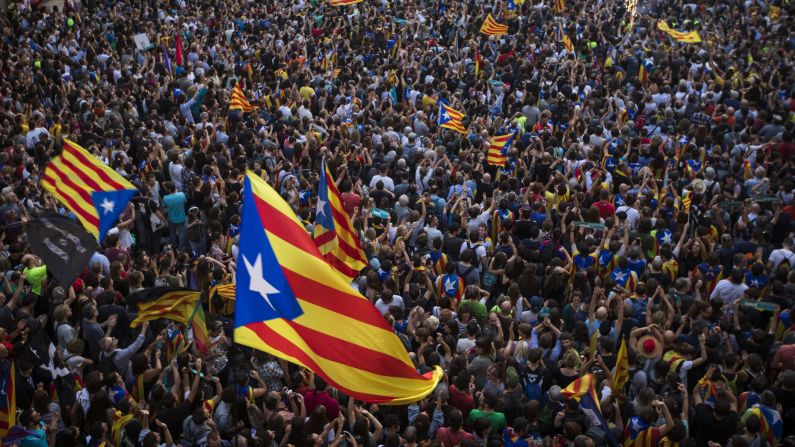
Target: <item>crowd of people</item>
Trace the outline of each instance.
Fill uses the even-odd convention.
[[[633,6],[614,0],[519,1],[371,0],[340,7],[322,0],[34,1],[10,1],[0,21],[0,163],[1,369],[6,375],[0,394],[0,423],[7,435],[1,444],[22,447],[180,446],[513,447],[546,446],[795,446],[795,340],[790,313],[795,304],[793,174],[795,90],[793,5],[787,0],[704,1],[650,0]],[[243,174],[250,169],[277,189],[312,233],[321,161],[326,159],[369,264],[353,284],[389,321],[421,373],[441,365],[445,378],[430,396],[406,407],[359,403],[297,365],[232,343],[234,301],[207,290],[234,281]],[[71,214],[38,184],[47,162],[60,151],[64,137],[77,142],[140,189],[75,282],[59,285],[28,245],[26,222],[44,214]],[[212,348],[204,355],[175,322],[161,319],[130,328],[136,309],[130,294],[162,285],[202,290]],[[563,391],[576,379],[593,373],[606,429]],[[440,101],[463,113],[466,134],[438,126]],[[492,138],[513,133],[501,166],[487,163]],[[677,30],[699,32],[702,43],[680,43],[656,27],[658,20]],[[256,111],[228,110],[234,85],[239,85]],[[489,36],[477,32],[488,14],[509,27],[505,35]],[[629,380],[616,380],[624,363]]]

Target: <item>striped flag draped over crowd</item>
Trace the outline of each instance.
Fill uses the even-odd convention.
[[[666,33],[678,42],[687,43],[699,43],[703,41],[697,31],[684,32],[675,30],[671,28],[665,21],[659,21],[657,24],[657,28],[661,31]]]
[[[434,390],[443,373],[441,367],[422,375],[418,374],[402,343],[372,303],[352,288],[345,278],[330,267],[290,207],[272,187],[251,171],[244,177],[243,208],[237,274],[234,342],[267,352],[313,371],[331,385],[358,400],[399,405],[416,402]]]
[[[326,160],[323,160],[320,175],[314,232],[315,244],[328,263],[349,280],[353,280],[367,264],[366,259],[359,240],[348,215],[343,208],[342,201],[339,191],[331,176]]]
[[[137,188],[95,156],[72,141],[63,139],[63,152],[47,164],[40,184],[52,195],[77,216],[85,229],[101,242],[108,231],[112,228],[132,197],[139,192]]]

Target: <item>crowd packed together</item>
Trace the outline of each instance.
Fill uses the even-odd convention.
[[[665,446],[795,447],[795,271],[794,141],[795,119],[795,18],[790,0],[649,0],[636,6],[615,0],[371,0],[338,7],[324,0],[123,0],[46,2],[12,0],[0,21],[0,268],[2,272],[0,320],[0,424],[7,435],[0,444],[22,447],[123,446],[394,447]],[[446,375],[431,395],[406,407],[357,402],[302,367],[233,343],[234,299],[208,292],[212,286],[234,283],[244,174],[248,169],[274,186],[312,233],[322,160],[326,160],[369,263],[353,284],[385,316],[422,374],[440,365]],[[73,216],[38,183],[48,161],[60,152],[65,138],[78,143],[140,189],[75,282],[60,285],[28,245],[27,222],[50,213]],[[137,310],[129,295],[163,285],[201,290],[211,345],[204,354],[177,322],[161,319],[130,327]],[[564,391],[575,379],[592,374],[605,426]],[[440,102],[462,113],[466,134],[439,126]],[[680,43],[656,27],[661,20],[675,30],[699,32],[702,42]],[[488,148],[495,136],[513,134],[498,165],[489,163]],[[238,85],[256,110],[228,110],[233,86]],[[493,37],[478,31],[488,13],[509,30]]]

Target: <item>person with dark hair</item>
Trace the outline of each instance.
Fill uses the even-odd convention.
[[[325,407],[329,420],[334,420],[339,416],[340,412],[339,402],[328,394],[328,385],[324,379],[318,375],[310,372],[310,385],[309,390],[304,393],[304,403],[307,413],[312,413],[315,408],[321,405]]]

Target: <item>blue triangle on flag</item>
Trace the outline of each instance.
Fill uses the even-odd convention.
[[[121,189],[123,190],[100,191],[95,191],[91,193],[92,201],[96,209],[99,220],[98,229],[98,239],[100,244],[109,230],[114,227],[120,214],[125,210],[128,203],[132,197],[139,192],[134,189]]]
[[[247,178],[245,184],[242,221],[240,229],[239,253],[237,263],[237,271],[235,327],[240,327],[252,323],[281,318],[291,320],[303,314],[302,310],[282,269],[264,228],[249,180]]]

